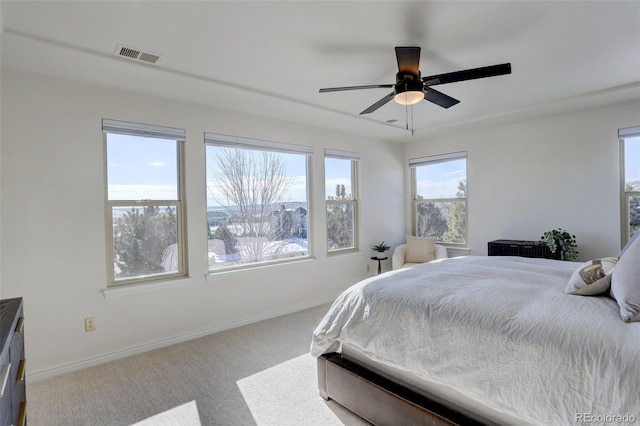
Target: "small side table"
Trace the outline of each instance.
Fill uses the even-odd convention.
[[[378,262],[378,273],[379,275],[382,271],[381,266],[381,261],[386,260],[389,258],[387,257],[380,258],[378,257],[371,257],[371,260],[377,260]]]

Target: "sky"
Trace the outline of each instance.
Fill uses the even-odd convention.
[[[344,185],[346,194],[352,195],[351,180],[351,160],[329,158],[325,158],[325,197],[335,197],[336,193],[336,185]]]
[[[631,182],[640,181],[640,137],[631,138],[625,139],[625,182]]]
[[[416,183],[417,195],[421,196],[426,199],[456,198],[459,182],[463,180],[466,181],[466,159],[458,159],[429,165],[416,168]]]
[[[110,200],[131,200],[150,199],[177,200],[177,152],[176,141],[163,139],[147,138],[137,138],[124,135],[108,134],[108,148],[107,153],[108,191]],[[459,181],[466,178],[466,170],[465,159],[440,163],[427,167],[416,168],[418,194],[425,198],[454,198],[457,191]],[[287,197],[288,202],[307,202],[306,167],[305,156],[294,154],[281,154],[286,161],[288,175],[294,178]],[[336,184],[345,184],[347,193],[351,193],[351,183],[350,160],[325,159],[325,196],[334,196]],[[625,145],[625,182],[640,181],[640,137],[627,139]],[[207,199],[207,206],[219,205],[208,194]],[[207,146],[207,161],[211,163],[210,157],[212,152]],[[207,169],[207,180],[211,181],[211,172]]]
[[[134,200],[149,199],[176,200],[178,176],[177,167],[177,142],[173,140],[149,138],[138,138],[125,135],[113,134],[107,134],[107,160],[108,186],[108,196],[110,200]]]
[[[279,153],[280,158],[286,163],[286,174],[292,179],[283,202],[307,202],[307,164],[306,155],[296,154]],[[216,153],[224,149],[229,149],[210,145],[206,145],[206,168],[207,190],[207,207],[228,205],[225,198],[216,185],[215,180],[221,175],[216,170]]]
[[[147,199],[176,200],[178,178],[176,141],[172,140],[151,138],[139,138],[116,134],[108,134],[107,164],[109,200],[136,200]],[[280,154],[287,164],[287,175],[294,177],[287,195],[287,202],[307,202],[306,167],[307,163],[305,155],[291,154]],[[334,195],[337,183],[345,185],[347,193],[351,193],[351,182],[350,161],[329,159],[326,163],[326,186],[328,195]],[[215,149],[211,146],[207,146],[207,160],[210,165],[214,163],[212,157]],[[220,205],[209,194],[207,198],[208,206]],[[207,166],[207,181],[212,182],[211,167]],[[222,198],[218,192],[217,197]]]

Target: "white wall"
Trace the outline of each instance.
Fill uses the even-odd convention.
[[[2,38],[4,34],[3,20],[2,7],[2,2],[0,2],[0,82],[1,82],[2,59],[1,50],[2,42]],[[0,243],[0,299],[3,299],[2,292],[2,248]],[[0,105],[0,157],[1,159],[2,145],[2,125],[1,127],[2,119],[2,113],[1,102]],[[0,206],[1,204],[1,186],[1,172],[0,175]],[[0,98],[1,100],[2,94],[2,86],[0,83]],[[0,225],[0,241],[2,241],[2,230]],[[0,210],[0,224],[1,222],[1,208]]]
[[[486,242],[497,238],[538,239],[543,231],[560,226],[576,234],[582,260],[619,252],[619,186],[617,129],[640,124],[640,104],[634,103],[567,114],[399,146],[285,122],[5,70],[1,73],[2,150],[0,160],[1,298],[24,297],[27,321],[26,344],[31,379],[40,378],[235,325],[329,301],[345,287],[367,276],[371,245],[383,239],[393,245],[403,242],[405,232],[412,232],[407,158],[464,150],[468,151],[470,254],[486,255]],[[175,287],[105,299],[100,290],[106,286],[102,117],[183,128],[187,130],[186,148],[189,256],[191,278],[177,282]],[[217,275],[207,281],[203,135],[206,131],[314,146],[311,217],[316,260]],[[322,152],[325,147],[361,152],[361,253],[326,257]],[[96,316],[97,332],[84,333],[84,317]]]
[[[640,104],[636,102],[554,116],[426,141],[411,143],[405,147],[405,162],[410,158],[460,151],[468,151],[469,246],[471,255],[487,255],[487,241],[499,239],[539,240],[543,232],[560,227],[576,235],[580,261],[619,254],[620,244],[619,143],[617,137],[617,129],[640,124]],[[406,215],[407,233],[412,231],[409,172],[405,176],[407,201]]]
[[[370,246],[383,239],[394,244],[400,243],[404,232],[404,165],[401,146],[294,124],[76,83],[4,70],[2,74],[2,150],[1,165],[2,298],[24,296],[29,378],[40,378],[178,340],[329,301],[347,286],[369,275],[364,272],[371,256]],[[106,118],[183,128],[187,130],[186,173],[190,277],[174,287],[104,299],[100,290],[106,287],[103,148],[101,119]],[[316,259],[296,263],[221,274],[207,281],[205,178],[203,135],[205,131],[314,146],[311,217]],[[324,147],[360,152],[361,216],[361,253],[326,257],[323,158]],[[84,332],[84,317],[96,316],[97,331],[89,333]]]

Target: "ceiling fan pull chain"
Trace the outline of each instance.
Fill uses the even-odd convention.
[[[408,106],[409,108],[408,101],[407,89],[407,85],[405,82],[405,89],[404,93],[405,97],[405,118],[406,128],[407,132],[409,130],[408,121]]]
[[[412,123],[411,130],[411,134],[413,137],[414,133],[414,109],[412,104],[411,107],[411,119]]]
[[[409,130],[408,121],[408,105],[405,105],[405,118],[406,128],[407,132]]]

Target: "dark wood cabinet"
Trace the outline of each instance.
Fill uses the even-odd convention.
[[[556,252],[552,253],[546,244],[540,241],[506,240],[505,239],[488,242],[488,256],[515,256],[537,258],[560,259],[560,250],[556,250]]]
[[[0,341],[1,345],[0,360],[0,426],[26,426],[26,400],[25,377],[24,330],[24,322],[22,298],[0,300]]]

